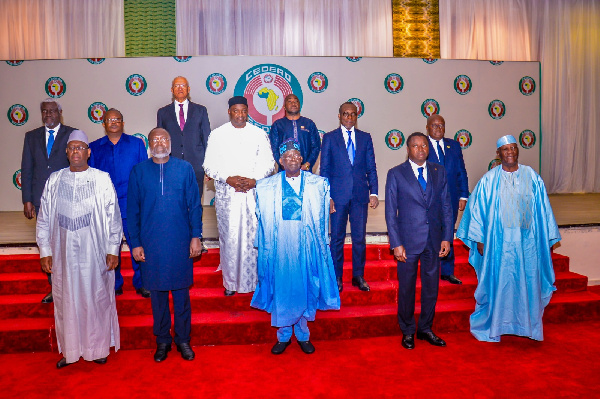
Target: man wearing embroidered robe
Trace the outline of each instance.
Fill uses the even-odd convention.
[[[111,346],[117,351],[120,347],[120,337],[114,290],[115,279],[114,270],[118,263],[118,256],[122,235],[121,217],[116,193],[108,173],[89,167],[87,161],[90,155],[87,136],[81,130],[74,130],[69,136],[66,151],[71,166],[53,173],[48,179],[42,197],[36,232],[42,268],[45,272],[53,274],[52,288],[58,350],[64,356],[57,364],[57,368],[62,368],[83,358],[101,364],[105,363]]]
[[[258,227],[256,242],[258,249],[258,270],[259,282],[250,305],[271,313],[271,325],[279,328],[277,332],[278,341],[272,349],[272,354],[281,354],[290,343],[293,331],[302,350],[308,354],[313,353],[315,349],[309,339],[308,321],[314,321],[316,310],[340,309],[340,301],[335,272],[328,242],[328,229],[330,205],[329,184],[326,179],[301,170],[302,158],[298,142],[288,141],[281,145],[279,162],[286,170],[274,176],[258,181],[256,186]]]
[[[502,165],[487,172],[478,183],[471,195],[456,235],[470,248],[469,261],[477,273],[478,286],[475,292],[476,308],[470,319],[471,333],[480,341],[500,342],[500,335],[508,334],[524,336],[537,340],[543,340],[542,316],[554,290],[555,277],[551,257],[551,247],[561,239],[542,178],[532,168],[518,163],[519,152],[516,139],[508,134],[497,141],[497,153]]]
[[[255,189],[256,181],[267,176],[274,170],[275,164],[267,134],[260,128],[247,123],[248,109],[246,98],[239,96],[230,98],[228,113],[231,121],[212,131],[209,137],[204,166],[206,175],[213,179],[216,191],[215,198],[215,205],[219,236],[220,254],[220,264],[218,270],[222,271],[225,296],[254,291],[257,283],[256,265],[257,253],[254,243],[257,223],[255,211]]]

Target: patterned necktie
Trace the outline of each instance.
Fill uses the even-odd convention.
[[[419,167],[418,170],[419,175],[418,176],[418,180],[424,192],[426,191],[426,186],[427,184],[425,180],[423,175],[424,167]]]
[[[437,146],[438,158],[440,162],[441,165],[445,165],[445,155],[442,149],[441,142],[443,140],[438,140],[437,142]]]
[[[349,131],[347,131],[348,135],[347,150],[349,159],[351,164],[353,165],[354,160],[355,156],[355,149],[351,136],[351,132]]]
[[[49,130],[49,136],[47,144],[47,154],[48,158],[49,158],[51,151],[52,148],[55,140],[54,135],[54,130]]]
[[[181,131],[185,130],[184,129],[185,123],[185,118],[183,108],[183,104],[179,104],[180,109],[179,112],[179,123]]]

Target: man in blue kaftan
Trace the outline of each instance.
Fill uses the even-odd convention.
[[[271,325],[279,328],[277,334],[278,341],[271,350],[274,355],[283,353],[291,341],[293,330],[302,350],[308,354],[313,353],[315,349],[309,339],[308,321],[314,321],[317,310],[340,309],[340,299],[328,241],[329,212],[330,206],[329,184],[327,179],[301,170],[302,160],[298,143],[294,141],[287,141],[280,146],[280,162],[286,171],[258,181],[256,187],[258,228],[255,244],[258,248],[258,284],[250,306],[271,312]]]
[[[530,167],[518,164],[518,147],[515,137],[507,135],[497,141],[497,152],[502,165],[487,172],[477,184],[471,196],[456,235],[470,248],[469,261],[477,273],[478,286],[475,292],[476,308],[470,319],[471,332],[480,341],[499,342],[502,334],[525,336],[537,340],[543,340],[542,315],[552,296],[555,278],[551,257],[551,247],[561,239],[544,184],[540,176]]]

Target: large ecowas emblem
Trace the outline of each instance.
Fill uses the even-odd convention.
[[[498,120],[505,116],[506,109],[505,108],[505,104],[500,100],[496,99],[496,100],[491,101],[488,107],[488,111],[491,118]]]
[[[94,102],[89,106],[88,111],[88,117],[92,122],[97,123],[102,123],[104,117],[104,113],[108,110],[107,106],[104,103],[100,102]]]
[[[26,107],[20,104],[14,104],[8,109],[7,116],[10,123],[16,126],[22,126],[27,122],[28,118],[28,111]]]
[[[457,93],[461,95],[465,95],[469,93],[471,91],[472,87],[472,83],[470,78],[466,75],[460,75],[455,78],[454,83],[454,88]]]
[[[404,144],[405,142],[405,138],[403,134],[400,130],[394,129],[388,132],[385,137],[386,144],[389,149],[393,150],[397,150],[401,148]]]
[[[391,73],[386,76],[384,83],[385,87],[388,92],[392,94],[396,94],[403,90],[404,86],[404,84],[402,76],[396,73]]]
[[[60,98],[65,94],[66,90],[66,84],[62,78],[58,77],[50,77],[45,84],[45,90],[48,96],[52,98]]]
[[[227,86],[227,81],[224,75],[220,73],[211,73],[207,78],[206,83],[206,87],[208,91],[212,94],[216,95],[220,94],[224,92]]]
[[[128,93],[134,96],[140,96],[145,92],[147,88],[147,84],[145,79],[142,75],[136,74],[131,74],[127,79],[125,85]]]
[[[296,77],[287,69],[279,65],[273,64],[259,64],[250,68],[243,73],[238,80],[234,89],[234,96],[244,96],[248,102],[248,108],[249,122],[259,127],[268,132],[273,121],[281,118],[285,115],[284,102],[285,97],[289,94],[294,94],[298,97],[301,107],[303,102],[303,96],[301,87]]]
[[[519,84],[519,89],[522,94],[526,96],[528,96],[534,93],[536,87],[534,79],[528,76],[524,76],[526,77],[521,78]]]
[[[524,130],[520,133],[519,138],[519,142],[521,146],[525,149],[529,149],[533,147],[535,145],[536,141],[536,137],[533,131],[529,130]]]

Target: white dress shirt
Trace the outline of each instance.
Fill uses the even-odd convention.
[[[416,163],[409,159],[409,162],[411,166],[416,178],[418,179],[419,173],[418,169],[422,167],[424,168],[423,171],[423,177],[426,182],[427,182],[427,162],[424,162],[422,166],[417,165]]]
[[[180,109],[179,105],[182,104],[183,106],[184,119],[187,123],[187,116],[188,110],[189,100],[186,99],[183,103],[181,103],[174,99],[176,120],[179,122],[179,113]]]

